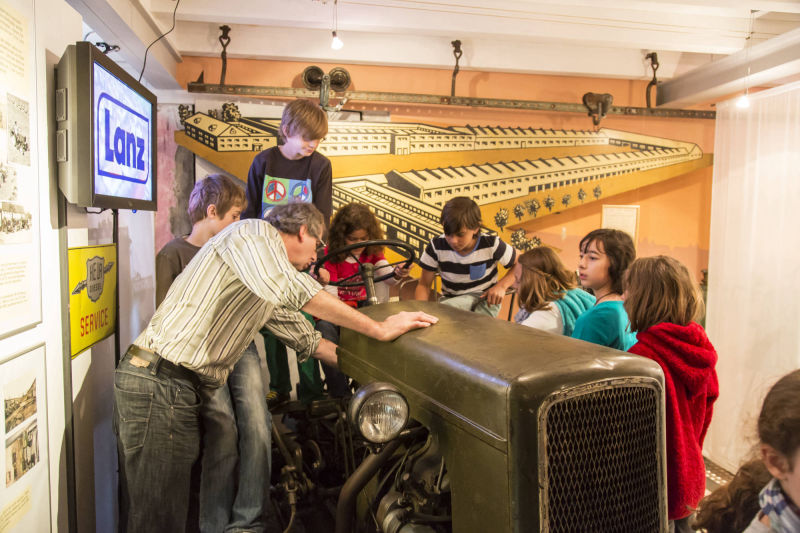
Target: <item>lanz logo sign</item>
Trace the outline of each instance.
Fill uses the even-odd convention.
[[[108,94],[103,92],[98,99],[95,117],[97,137],[97,173],[112,178],[139,183],[145,183],[149,180],[150,164],[150,126],[149,119]]]

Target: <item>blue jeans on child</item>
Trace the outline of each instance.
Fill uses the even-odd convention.
[[[500,304],[489,305],[485,298],[481,298],[481,293],[471,293],[457,296],[444,296],[440,298],[439,303],[467,311],[477,312],[475,313],[484,314],[493,317],[497,317],[501,308]]]
[[[253,342],[245,350],[229,376],[227,384],[217,389],[205,391],[201,416],[204,427],[204,436],[200,493],[200,528],[202,533],[211,533],[249,531],[264,532],[269,493],[271,458],[271,416],[267,408],[258,353]]]
[[[145,531],[157,531],[184,532],[187,519],[192,465],[199,455],[200,443],[199,416],[201,401],[199,382],[187,378],[189,371],[177,372],[170,364],[152,364],[146,367],[131,365],[131,353],[126,353],[115,371],[114,384],[113,428],[117,440],[119,462],[120,506],[119,532],[135,533]]]

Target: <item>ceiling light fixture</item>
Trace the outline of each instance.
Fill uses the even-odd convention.
[[[343,41],[339,37],[337,33],[338,31],[338,0],[334,0],[333,5],[333,26],[331,46],[332,50],[339,50],[344,46]]]
[[[336,50],[340,50],[343,46],[343,41],[338,37],[337,32],[335,29],[332,33],[331,49]]]
[[[736,106],[741,109],[746,109],[750,107],[749,94],[749,79],[751,68],[749,61],[749,51],[753,32],[754,18],[755,10],[750,10],[750,21],[749,30],[746,39],[745,58],[745,62],[747,66],[747,72],[744,81],[744,94],[737,99]]]

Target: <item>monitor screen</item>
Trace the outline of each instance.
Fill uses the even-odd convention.
[[[157,210],[157,97],[117,64],[90,43],[84,41],[68,46],[61,58],[56,71],[55,114],[57,126],[55,144],[59,186],[67,201],[82,207],[147,210]]]
[[[154,106],[138,92],[94,60],[92,66],[92,106],[94,118],[94,195],[138,200],[148,202],[153,200],[152,165],[153,147],[151,143],[154,114]]]

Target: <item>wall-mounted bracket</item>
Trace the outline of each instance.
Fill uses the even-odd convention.
[[[583,103],[592,119],[594,126],[598,126],[600,122],[606,115],[612,106],[613,100],[613,95],[606,93],[601,94],[595,93],[587,93],[583,95]]]
[[[647,108],[651,108],[651,89],[656,88],[656,97],[658,92],[658,82],[657,78],[656,73],[659,67],[658,57],[656,52],[650,52],[645,57],[646,60],[650,60],[650,65],[652,69],[653,73],[652,79],[647,86],[646,91],[646,102]]]
[[[458,74],[460,69],[459,64],[459,60],[463,53],[461,49],[461,40],[455,40],[450,43],[453,47],[453,54],[455,58],[455,66],[452,74],[451,93],[451,97],[455,96],[456,77]]]
[[[231,39],[229,34],[231,29],[228,25],[224,25],[219,27],[221,31],[221,35],[219,37],[219,41],[222,46],[221,58],[222,64],[221,72],[220,77],[220,85],[225,85],[226,72],[227,68],[227,53],[226,51],[227,47],[230,43]]]

